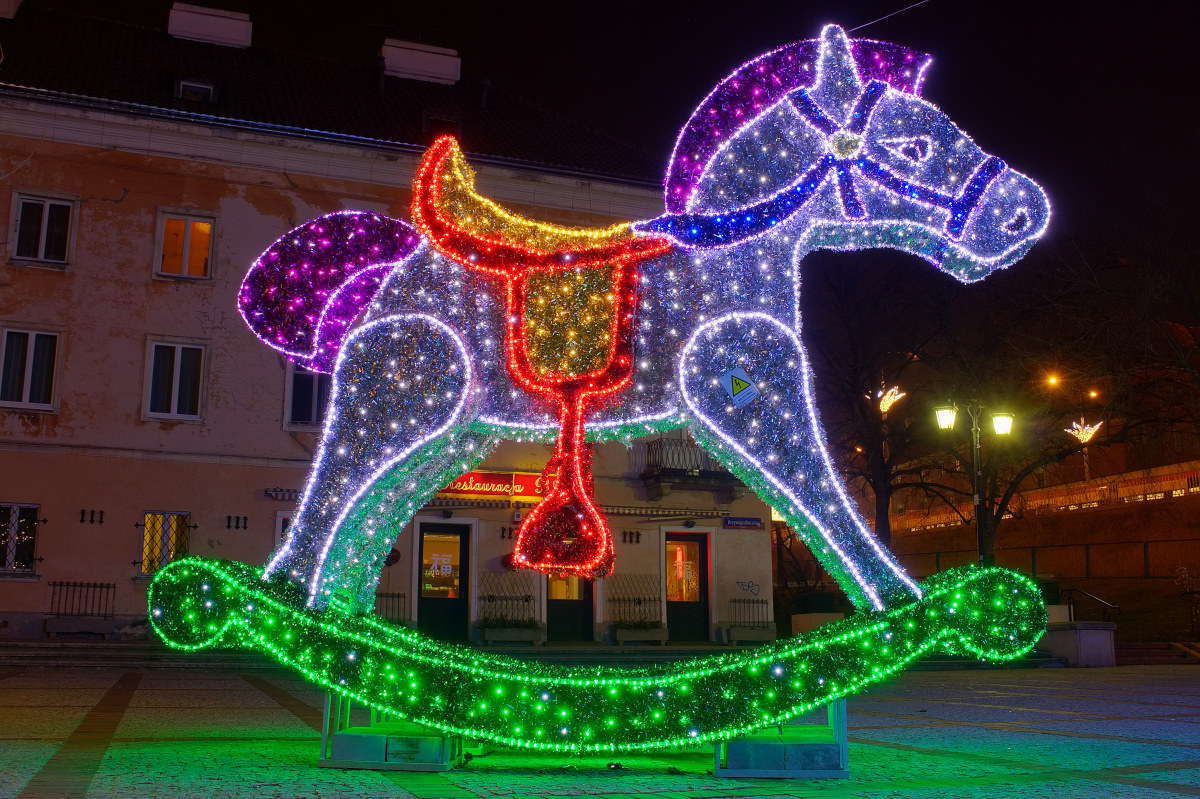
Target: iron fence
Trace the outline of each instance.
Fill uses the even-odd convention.
[[[53,581],[49,583],[51,590],[51,615],[57,617],[71,617],[82,616],[104,618],[113,618],[115,592],[115,584],[109,583],[71,582]]]
[[[396,623],[408,620],[407,605],[407,597],[405,593],[376,593],[374,611],[377,616],[389,622]]]
[[[663,626],[663,612],[660,580],[657,574],[624,573],[615,575],[609,580],[609,618],[615,628],[655,628]]]
[[[536,625],[536,608],[532,573],[527,571],[507,572],[497,572],[481,571],[479,586],[479,625],[485,627],[531,627]]]
[[[692,472],[717,472],[728,475],[728,470],[705,451],[693,443],[680,439],[660,438],[647,441],[647,468],[662,469],[674,469]]]
[[[732,598],[730,602],[731,626],[738,627],[757,628],[761,629],[770,627],[771,623],[768,616],[768,600],[764,599],[738,598]]]

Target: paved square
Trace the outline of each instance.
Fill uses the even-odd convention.
[[[851,779],[818,781],[730,780],[713,777],[711,749],[664,754],[569,758],[498,749],[443,775],[316,768],[322,693],[284,672],[129,671],[88,669],[35,669],[0,671],[0,797],[368,797],[536,797],[589,795],[611,797],[952,797],[1141,797],[1200,796],[1200,668],[1143,666],[1108,669],[1053,669],[906,673],[849,701]]]

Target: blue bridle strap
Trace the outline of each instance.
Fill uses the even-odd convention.
[[[905,180],[883,165],[864,156],[844,160],[828,152],[791,185],[756,205],[718,214],[668,214],[633,226],[640,232],[668,234],[685,246],[704,248],[728,246],[763,233],[797,214],[817,192],[832,172],[835,176],[844,215],[852,220],[867,216],[854,183],[853,172],[895,194],[949,211],[944,231],[948,239],[960,238],[974,210],[991,184],[1007,168],[1002,159],[991,155],[979,165],[958,195],[954,196]],[[883,81],[872,81],[859,96],[845,126],[841,126],[824,112],[803,88],[789,95],[789,101],[800,116],[828,138],[840,132],[861,136],[869,125],[872,112],[889,87]]]

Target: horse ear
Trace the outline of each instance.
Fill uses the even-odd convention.
[[[851,47],[851,42],[846,33],[840,26],[830,24],[823,29],[820,40],[817,68],[817,82],[810,93],[826,112],[840,120],[844,120],[863,89],[863,84],[859,74]]]

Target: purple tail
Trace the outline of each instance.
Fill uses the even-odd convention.
[[[287,355],[289,359],[315,371],[332,372],[337,354],[353,322],[374,297],[393,265],[412,254],[421,241],[415,228],[406,222],[368,212],[343,212],[323,215],[281,236],[255,261],[244,280],[239,295],[239,309],[248,326],[263,342]]]

